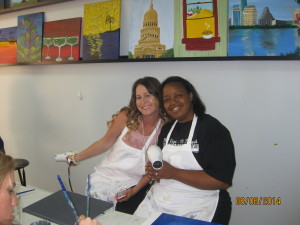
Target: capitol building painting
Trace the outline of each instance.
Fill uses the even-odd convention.
[[[167,24],[168,20],[170,21],[172,17],[166,18],[167,15],[173,16],[168,13],[168,9],[172,9],[172,4],[165,5],[169,8],[163,8],[160,1],[146,0],[139,0],[137,1],[133,1],[133,3],[135,10],[140,9],[136,4],[143,4],[145,10],[141,10],[133,12],[135,18],[131,18],[131,23],[135,22],[137,24],[131,24],[132,31],[130,35],[138,35],[135,40],[131,39],[130,42],[131,46],[129,49],[129,58],[152,58],[169,57],[173,57],[173,53],[172,49],[174,32],[173,34],[173,22],[171,26],[160,27],[160,24],[165,25]],[[167,43],[163,43],[162,36],[168,37],[168,41],[170,46],[166,46]],[[163,4],[167,2],[171,3],[173,0],[166,0]],[[160,14],[159,15],[158,9],[165,12]],[[134,29],[133,30],[134,26],[139,26],[139,29]]]

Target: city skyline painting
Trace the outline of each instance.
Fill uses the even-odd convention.
[[[265,0],[229,0],[229,31],[228,56],[299,56],[300,50],[300,3],[294,0],[285,0],[287,1],[275,0],[271,1]]]
[[[279,0],[271,0],[273,1],[267,0],[229,0],[229,18],[232,19],[232,9],[234,5],[241,5],[241,2],[247,2],[248,7],[249,6],[255,6],[257,11],[257,15],[259,16],[262,14],[265,7],[268,7],[275,18],[275,19],[280,20],[291,20],[295,8],[300,8],[300,3],[296,3],[298,2],[294,0],[283,0],[285,1]]]

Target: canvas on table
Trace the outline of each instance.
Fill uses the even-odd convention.
[[[73,61],[78,61],[80,57],[80,47],[81,27],[82,17],[76,17],[78,18],[73,18],[61,20],[46,22],[44,24],[43,40],[42,57],[42,62],[50,62]]]
[[[17,27],[8,27],[10,28],[6,28],[0,29],[0,63],[16,63],[17,61]]]
[[[84,6],[84,17],[83,21],[84,25],[83,36],[83,45],[82,52],[83,60],[115,59],[119,59],[120,49],[120,20],[121,0],[110,0],[96,3],[86,4]]]
[[[45,13],[42,12],[38,13],[30,14],[19,16],[18,17],[17,42],[17,62],[19,63],[40,62],[41,60],[42,37],[43,33],[43,28],[44,14]]]

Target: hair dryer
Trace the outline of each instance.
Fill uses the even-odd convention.
[[[162,151],[159,146],[155,145],[151,145],[148,149],[147,154],[148,158],[150,161],[152,165],[152,166],[155,170],[159,170],[161,169],[163,165],[162,158],[163,158]]]

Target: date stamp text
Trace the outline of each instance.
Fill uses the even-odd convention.
[[[235,200],[235,204],[238,205],[265,205],[263,206],[272,205],[281,205],[281,197],[236,197]]]

